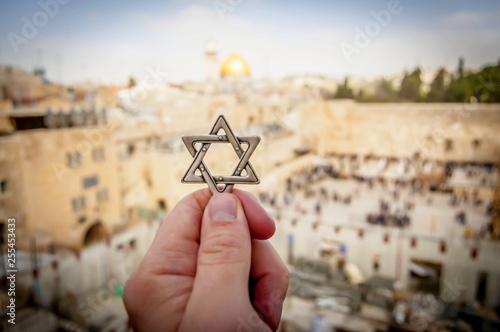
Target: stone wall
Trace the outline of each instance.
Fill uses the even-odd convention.
[[[112,232],[114,227],[120,222],[119,210],[120,200],[118,185],[116,151],[109,131],[103,126],[47,130],[43,129],[16,133],[0,140],[0,150],[5,157],[0,166],[6,172],[9,183],[13,186],[12,200],[5,204],[9,206],[5,213],[19,215],[30,235],[35,236],[40,243],[51,243],[74,247],[82,246],[86,234],[90,227],[96,224],[102,224],[107,233]],[[67,167],[67,152],[80,152],[82,159],[81,164],[73,167]],[[72,199],[84,196],[85,202],[84,206],[74,211]],[[104,150],[104,159],[94,160],[92,151],[97,148]],[[98,191],[107,190],[107,199],[98,201]],[[84,180],[94,177],[94,184],[85,185]]]
[[[408,157],[417,154],[423,158],[445,161],[473,162],[497,162],[500,154],[500,104],[451,104],[397,103],[361,104],[350,101],[337,101],[339,102],[310,103],[301,106],[301,135],[319,154],[324,155],[331,153],[344,154],[369,154],[381,156]]]
[[[492,228],[493,230],[491,235],[493,239],[500,240],[500,184],[498,181],[497,184],[494,196],[493,203],[493,211]],[[500,174],[500,162],[499,164],[499,176]]]

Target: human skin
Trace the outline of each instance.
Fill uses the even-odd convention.
[[[288,285],[288,270],[268,240],[274,233],[276,226],[255,197],[245,191],[233,189],[231,193],[212,195],[208,188],[191,193],[182,199],[169,214],[161,225],[148,251],[136,270],[126,283],[123,299],[133,327],[137,331],[263,331],[276,330],[279,324],[283,302]]]

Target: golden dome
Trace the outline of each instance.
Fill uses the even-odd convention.
[[[238,55],[234,54],[226,59],[221,66],[220,73],[222,77],[229,76],[250,76],[251,73],[249,64],[244,58]]]

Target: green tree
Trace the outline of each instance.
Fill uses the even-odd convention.
[[[464,74],[465,59],[462,57],[459,58],[459,59],[457,71],[457,75],[458,79],[459,79],[463,78]]]
[[[470,80],[474,87],[474,96],[481,102],[492,102],[496,103],[500,102],[500,64],[494,66],[490,66],[483,68],[480,72],[471,75]]]
[[[446,95],[446,101],[453,102],[469,102],[473,96],[480,102],[500,102],[500,64],[487,66],[483,68],[478,72],[466,72],[463,67],[460,69],[463,64],[463,59],[460,59],[459,69],[457,72],[457,76],[451,82]]]
[[[347,76],[344,80],[343,84],[339,85],[337,89],[336,96],[336,98],[341,99],[352,99],[354,98],[354,94],[353,90],[349,85],[349,81]]]
[[[365,90],[366,89],[360,88],[355,98],[357,102],[366,102],[370,101],[370,99],[368,95]]]
[[[390,102],[394,101],[396,96],[396,92],[392,84],[389,80],[382,78],[375,84],[377,84],[375,88],[375,95],[374,97],[376,101],[386,102]]]
[[[458,60],[458,64],[457,69],[451,80],[448,88],[445,95],[445,101],[450,102],[463,102],[472,96],[473,89],[470,85],[468,79],[464,77],[464,69],[465,59],[461,57]]]
[[[458,79],[454,78],[450,83],[449,87],[446,93],[445,101],[450,102],[463,102],[467,100],[472,94],[473,88],[469,86],[469,82],[464,78]]]
[[[421,82],[421,71],[418,67],[410,74],[405,73],[405,74],[402,80],[399,92],[399,96],[401,100],[408,101],[421,101],[421,96],[420,92],[422,80]]]
[[[433,81],[430,86],[430,89],[427,95],[427,101],[430,102],[441,102],[445,101],[447,87],[445,85],[446,76],[447,74],[445,69],[441,68],[437,73],[433,80]]]

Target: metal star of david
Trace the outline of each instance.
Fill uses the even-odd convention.
[[[183,136],[182,139],[188,150],[194,159],[191,165],[182,179],[182,183],[206,183],[212,192],[214,194],[226,192],[230,192],[235,184],[257,184],[260,182],[249,162],[251,156],[260,141],[260,137],[256,136],[244,136],[236,137],[226,120],[224,116],[220,115],[214,125],[209,135],[195,135]],[[230,143],[236,153],[240,159],[232,175],[211,175],[203,160],[207,152],[211,145],[218,143]],[[243,150],[241,143],[248,143],[248,148]],[[202,143],[197,151],[195,143]],[[248,173],[244,176],[240,175],[244,169]],[[225,131],[225,135],[218,134],[221,129]],[[202,173],[200,175],[195,174],[197,168]],[[219,185],[225,185],[219,188]]]

